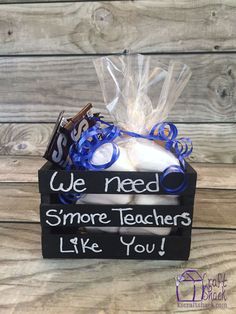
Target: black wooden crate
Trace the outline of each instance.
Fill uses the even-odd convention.
[[[147,259],[187,260],[190,252],[193,209],[196,184],[196,171],[186,162],[186,176],[188,184],[186,189],[180,193],[180,205],[122,205],[118,204],[112,205],[80,204],[61,204],[58,195],[58,188],[62,183],[64,189],[75,193],[79,190],[91,194],[167,194],[160,183],[160,172],[125,172],[103,171],[71,171],[63,170],[48,162],[39,170],[39,188],[41,195],[40,216],[42,228],[42,252],[44,258],[92,258]],[[168,236],[154,235],[124,235],[105,233],[91,233],[85,232],[84,227],[102,227],[120,226],[127,227],[173,227],[173,232]],[[172,188],[180,184],[183,179],[182,175],[174,173],[168,176],[168,180],[164,184]],[[132,221],[132,226],[127,224],[131,217],[140,219]],[[136,192],[131,183],[137,180]],[[127,213],[131,215],[127,221],[123,216]],[[151,192],[158,189],[159,191]]]

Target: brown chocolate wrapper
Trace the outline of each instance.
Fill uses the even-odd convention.
[[[92,104],[88,104],[77,114],[73,117],[67,120],[63,117],[64,111],[60,113],[56,123],[46,151],[43,157],[55,164],[57,164],[60,168],[64,169],[68,164],[72,164],[69,154],[69,151],[72,144],[80,139],[82,132],[86,130],[95,124],[93,117],[93,115],[89,112],[92,108]]]

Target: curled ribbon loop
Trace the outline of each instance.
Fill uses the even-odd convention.
[[[179,138],[174,144],[174,149],[177,157],[183,159],[187,157],[192,153],[193,149],[192,140],[191,142],[190,138]]]
[[[120,131],[116,126],[110,125],[104,129],[100,127],[99,122],[97,124],[85,131],[82,135],[78,142],[76,142],[72,148],[69,153],[72,161],[76,168],[92,170],[100,170],[109,168],[119,157],[119,149],[117,145],[112,141],[119,136]],[[99,148],[106,144],[110,144],[112,147],[112,153],[110,161],[106,163],[97,165],[92,163],[92,159],[95,152]]]
[[[184,169],[179,166],[175,165],[169,167],[164,170],[160,177],[160,183],[164,190],[170,194],[177,194],[181,192],[186,189],[187,185],[187,177],[186,177]],[[165,186],[165,181],[169,175],[174,173],[177,173],[183,176],[183,179],[179,185],[179,186],[172,188],[171,186],[171,188],[166,185]]]

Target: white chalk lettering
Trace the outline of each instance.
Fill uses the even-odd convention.
[[[74,182],[74,174],[72,173],[70,173],[70,182],[67,188],[65,187],[63,183],[60,183],[58,187],[55,187],[54,184],[55,177],[57,176],[58,172],[54,172],[50,180],[50,189],[53,191],[57,191],[68,192],[72,190],[72,189],[77,192],[80,193],[84,192],[86,189],[86,187],[80,188],[77,187],[84,186],[85,184],[84,178],[83,180],[82,178],[76,179]]]
[[[64,243],[63,241],[64,241],[63,237],[60,237],[60,252],[63,253],[72,253],[79,254],[79,252],[83,253],[83,254],[87,252],[87,251],[91,251],[95,253],[99,253],[103,251],[102,250],[96,242],[91,242],[90,239],[85,239],[76,237],[72,238],[68,241],[70,246],[74,247],[72,248],[74,249],[66,249],[63,247]]]
[[[134,181],[133,190],[134,192],[138,193],[142,193],[146,191],[146,188],[142,189],[143,190],[139,190],[135,187],[137,186],[145,184],[144,183],[144,181],[142,179],[138,179]]]
[[[99,249],[99,245],[97,243],[93,243],[89,246],[87,245],[90,240],[91,239],[86,239],[86,240],[85,242],[83,238],[79,239],[81,240],[81,244],[82,252],[84,253],[87,251],[85,250],[90,250],[96,253],[102,252],[102,249]]]
[[[189,226],[191,223],[191,218],[189,217],[189,213],[185,212],[182,214],[182,218],[186,219],[187,221],[188,222],[181,221],[181,224],[185,226]]]
[[[108,178],[105,178],[105,187],[104,192],[108,192],[109,185],[113,180],[117,180],[117,187],[118,185],[117,190],[117,192],[120,192],[119,187],[120,178],[117,176],[110,179]]]
[[[138,253],[142,253],[145,252],[145,247],[143,245],[137,244],[135,247],[135,251]]]
[[[154,181],[149,182],[146,187],[147,191],[152,192],[158,192],[159,190],[159,178],[157,172],[155,175],[156,180]],[[152,190],[151,187],[149,186],[154,185],[154,187]]]
[[[130,208],[111,208],[111,211],[118,213],[119,217],[119,221],[121,226],[143,225],[166,226],[164,225],[172,226],[176,226],[180,225],[187,226],[191,225],[190,213],[184,212],[180,214],[173,215],[157,215],[156,209],[153,209],[152,214],[136,214],[134,208],[128,207]],[[95,225],[99,224],[104,225],[110,224],[112,220],[108,218],[108,214],[104,212],[96,213],[87,213],[81,210],[83,212],[68,212],[68,210],[58,209],[47,209],[46,212],[46,224],[50,226],[54,226],[63,225],[63,226],[80,224],[91,225]]]
[[[153,253],[156,247],[156,245],[155,243],[149,244],[151,243],[141,244],[139,243],[135,244],[136,237],[134,235],[133,237],[131,241],[131,242],[128,243],[124,241],[123,237],[121,235],[120,240],[120,241],[124,246],[125,244],[126,250],[126,255],[129,256],[131,255],[129,254],[133,252],[139,254],[146,253],[150,254]]]
[[[141,214],[137,214],[136,218],[136,222],[139,224],[151,224],[153,223],[152,220],[152,215],[146,215],[144,218]],[[151,220],[149,220],[150,218]]]
[[[55,222],[50,222],[50,220],[46,220],[46,223],[50,226],[56,226],[60,224],[61,223],[61,219],[57,214],[56,215],[57,211],[56,209],[51,209],[46,212],[46,217],[50,217],[51,218],[56,219]]]
[[[125,211],[129,211],[133,209],[131,208],[112,208],[112,211],[119,211],[120,215],[120,222],[121,226],[124,225],[123,212]]]
[[[147,183],[145,183],[143,179],[139,179],[133,180],[129,178],[122,180],[117,176],[110,178],[105,178],[105,184],[104,191],[105,193],[109,191],[110,188],[111,190],[111,186],[118,192],[128,193],[132,192],[141,193],[148,191],[152,193],[160,191],[159,190],[159,178],[157,172],[155,175],[155,180]],[[136,187],[141,186],[143,186],[141,190]]]
[[[191,218],[189,217],[190,213],[184,213],[177,215],[173,216],[169,215],[164,216],[162,215],[157,215],[157,213],[156,209],[153,209],[153,211],[152,215],[150,214],[144,215],[146,214],[137,214],[133,213],[135,212],[133,208],[112,208],[111,210],[119,213],[120,224],[121,226],[126,225],[130,226],[138,224],[149,225],[154,225],[158,226],[171,225],[176,226],[180,223],[185,226],[187,226],[191,224]]]
[[[131,179],[127,178],[120,182],[120,186],[121,186],[120,188],[124,191],[128,193],[133,191],[133,181]],[[125,186],[129,186],[130,184],[130,188],[128,189],[129,188],[125,188]]]
[[[76,212],[78,213],[71,213],[63,214],[63,225],[72,224],[75,222],[76,222],[76,218],[77,218],[77,222],[79,225],[80,221],[80,213]]]
[[[74,250],[64,250],[63,247],[63,237],[60,237],[60,252],[63,253],[74,253]]]
[[[172,216],[168,215],[166,215],[164,219],[166,225],[173,225],[173,220]]]
[[[54,209],[48,209],[46,212],[46,218],[47,216],[46,223],[50,226],[57,226],[61,224],[64,226],[68,225],[79,224],[83,223],[84,224],[95,225],[98,223],[104,224],[108,224],[112,221],[108,218],[107,213],[90,213],[92,214],[86,213],[81,213],[77,212],[73,213],[69,212],[64,213],[63,209],[58,210]]]
[[[161,215],[157,215],[156,209],[153,209],[153,215],[155,220],[155,224],[158,226],[159,225],[164,225],[164,217]]]
[[[121,243],[125,245],[126,247],[126,255],[129,256],[130,252],[130,246],[134,243],[135,239],[135,237],[133,237],[130,243],[128,243],[124,242],[122,235],[120,238]]]

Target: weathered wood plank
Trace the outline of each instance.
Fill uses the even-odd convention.
[[[14,156],[16,157],[8,156],[0,156],[0,182],[11,183],[34,183],[38,181],[37,174],[38,169],[45,163],[44,159],[40,157],[24,156]],[[198,163],[192,163],[193,166],[198,173],[197,186],[199,188],[224,189],[236,189],[236,164],[220,164]]]
[[[0,132],[2,139],[0,146],[1,146],[0,151],[0,155],[32,155],[34,156],[39,155],[43,155],[47,146],[47,144],[53,129],[53,124],[0,124]]]
[[[201,274],[206,273],[206,278],[217,278],[217,273],[225,273],[225,281],[226,301],[216,303],[227,303],[227,309],[223,309],[225,313],[234,313],[236,305],[235,295],[236,269],[235,253],[236,247],[236,232],[226,231],[193,230],[192,247],[189,261],[185,262],[151,261],[143,261],[135,260],[131,261],[113,260],[42,260],[40,249],[40,226],[28,224],[0,224],[0,231],[1,240],[0,245],[0,260],[1,266],[0,270],[1,282],[0,306],[2,311],[14,313],[89,313],[172,313],[184,310],[178,307],[176,299],[176,277],[187,269],[196,269]],[[188,312],[201,313],[200,309],[188,308]],[[212,308],[210,313],[217,313],[220,311]]]
[[[9,183],[27,183],[38,182],[38,170],[42,167],[46,160],[40,157],[15,157],[15,158],[10,156],[8,157],[0,156],[0,182]]]
[[[98,2],[95,0],[62,0],[0,0],[0,4],[20,4],[41,3],[46,3],[57,2],[55,3],[62,2]],[[114,1],[118,1],[116,0],[104,0],[107,1],[111,2]],[[129,0],[121,0],[124,1],[131,1]]]
[[[194,149],[192,154],[189,159],[190,161],[197,162],[224,163],[236,163],[236,124],[196,124],[176,124],[179,130],[179,136],[191,137],[194,145]],[[52,124],[0,124],[0,155],[20,155],[24,156],[29,155],[36,156],[44,154],[46,147],[54,125]]]
[[[180,136],[186,136],[191,138],[194,147],[193,152],[189,158],[190,161],[198,162],[221,163],[236,163],[236,124],[196,124],[175,124],[178,128]]]
[[[35,3],[42,3],[46,2],[44,3],[51,2],[66,2],[63,0],[0,0],[0,4],[21,4],[28,3],[26,4]],[[75,2],[75,1],[79,2],[86,1],[88,0],[72,0],[69,2]],[[92,1],[94,0],[90,0]],[[114,0],[110,0],[112,1]]]
[[[195,227],[200,227],[231,228],[236,228],[236,215],[235,217],[236,205],[235,190],[202,189],[197,189],[194,212],[193,225]],[[40,202],[39,198],[38,187],[36,183],[24,183],[26,184],[18,183],[0,183],[0,193],[1,197],[0,208],[0,221],[25,222],[39,222],[39,204]]]
[[[93,102],[97,109],[106,115],[101,90],[93,64],[94,57],[33,57],[9,58],[0,58],[0,122],[54,122],[58,111],[65,110],[70,115],[75,113],[88,102]],[[172,59],[178,60],[189,65],[193,74],[185,90],[173,109],[169,117],[170,121],[181,122],[236,122],[236,89],[234,79],[236,72],[236,54],[217,54],[183,55],[170,55],[152,56],[152,63],[154,64],[160,61],[166,64]],[[152,92],[158,98],[158,92],[155,88]]]
[[[230,164],[224,164],[194,163],[193,165],[198,174],[197,181],[197,186],[200,188],[208,188],[229,189],[236,189],[236,164],[228,165]]]
[[[236,44],[235,36],[236,26],[235,16],[236,5],[233,0],[210,1],[206,0],[198,1],[158,1],[151,0],[147,1],[131,1],[127,2],[119,1],[111,2],[45,3],[17,5],[1,5],[0,18],[1,23],[0,44],[0,54],[32,54],[97,53],[119,53],[127,49],[133,52],[211,51],[220,51],[235,50]]]
[[[9,183],[8,184],[4,183],[0,183],[0,196],[1,194],[0,201],[1,199],[0,206],[0,221],[12,221],[17,222],[21,221],[26,222],[39,222],[39,212],[40,196],[38,190],[38,185],[35,183],[17,183],[13,184]]]
[[[227,228],[236,228],[236,219],[235,215],[236,209],[236,190],[229,190],[207,189],[197,189],[195,200],[194,210],[193,227],[204,227]]]

